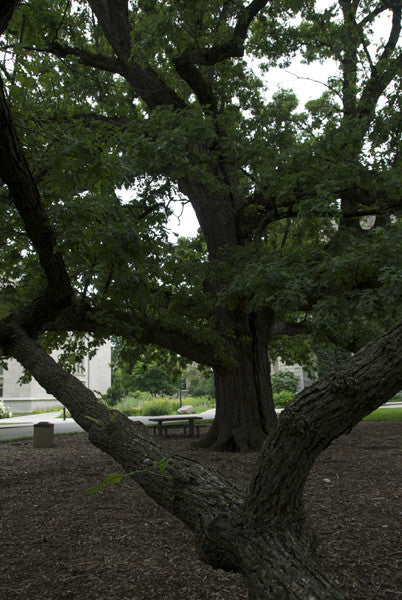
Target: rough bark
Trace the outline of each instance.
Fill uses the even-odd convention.
[[[216,400],[216,414],[214,422],[209,432],[202,442],[202,446],[219,450],[246,451],[260,449],[266,437],[275,427],[276,419],[270,382],[270,368],[267,352],[267,346],[264,328],[255,315],[243,316],[243,323],[239,318],[238,313],[235,317],[236,323],[236,329],[231,340],[235,363],[214,368]]]
[[[243,573],[248,581],[250,599],[255,600],[341,600],[343,596],[321,571],[314,559],[313,541],[303,509],[302,492],[307,475],[315,459],[331,441],[352,427],[366,414],[391,397],[402,385],[402,357],[399,350],[402,342],[402,322],[357,353],[337,374],[331,374],[302,393],[297,401],[285,410],[275,430],[266,440],[247,495],[239,486],[212,468],[203,466],[173,454],[147,437],[142,427],[97,402],[93,394],[71,375],[64,372],[42,348],[14,323],[3,321],[0,325],[0,347],[4,352],[13,356],[27,368],[47,391],[53,394],[68,407],[76,420],[88,431],[90,440],[120,463],[157,502],[179,518],[194,531],[197,549],[201,558],[214,566]],[[161,472],[157,465],[164,459],[169,459],[165,471]]]
[[[0,8],[0,34],[4,32],[6,29],[15,9],[21,0],[2,0]]]

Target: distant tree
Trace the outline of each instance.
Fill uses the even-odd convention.
[[[271,376],[272,389],[274,393],[279,393],[285,390],[292,392],[296,392],[298,387],[299,381],[297,377],[292,372],[286,371],[278,371]]]
[[[131,372],[125,372],[121,370],[119,374],[121,383],[125,391],[140,391],[149,392],[152,394],[172,394],[177,392],[178,380],[177,374],[170,374],[161,366],[155,362],[147,363],[141,362],[137,362]]]
[[[196,367],[192,366],[187,368],[184,374],[187,382],[188,391],[191,396],[196,396],[207,395],[213,397],[215,396],[214,381],[213,373],[209,370],[209,371],[204,370],[200,371]]]

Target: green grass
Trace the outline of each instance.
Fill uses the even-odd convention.
[[[376,410],[372,413],[365,417],[363,420],[370,421],[402,421],[402,407],[391,407],[389,408],[380,408]]]

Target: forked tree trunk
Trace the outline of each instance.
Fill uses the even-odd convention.
[[[267,435],[273,431],[277,420],[273,402],[272,391],[270,381],[270,368],[267,352],[267,346],[263,327],[258,327],[258,319],[254,316],[247,316],[244,320],[240,336],[239,331],[239,322],[237,322],[237,338],[231,342],[234,349],[236,364],[232,366],[215,368],[214,372],[216,399],[216,415],[213,425],[201,444],[204,447],[210,447],[217,450],[247,451],[260,449]]]
[[[402,386],[402,323],[397,326],[358,352],[338,373],[330,375],[303,391],[295,402],[284,411],[273,432],[265,441],[247,493],[241,487],[214,469],[175,455],[146,435],[145,428],[99,403],[91,392],[74,377],[63,370],[50,356],[13,322],[0,323],[0,346],[6,355],[12,355],[31,372],[43,387],[67,406],[76,420],[88,431],[90,440],[98,447],[109,454],[129,472],[148,494],[194,531],[196,545],[201,559],[217,567],[242,573],[247,580],[250,600],[342,600],[342,594],[325,575],[315,561],[313,540],[303,508],[303,487],[310,469],[315,459],[331,441],[355,425],[362,417],[393,396]],[[162,471],[160,466],[163,459],[166,468]]]

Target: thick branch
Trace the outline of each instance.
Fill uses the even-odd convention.
[[[202,105],[209,105],[213,110],[216,108],[217,102],[212,90],[211,84],[205,79],[196,65],[201,66],[211,66],[229,58],[242,57],[244,53],[244,44],[250,24],[255,17],[268,3],[266,0],[254,0],[248,7],[240,9],[239,15],[231,37],[230,39],[211,48],[206,48],[192,47],[174,59],[173,63],[178,74],[184,79],[194,92]]]
[[[12,324],[6,324],[2,321],[0,325],[0,348],[8,355],[12,355],[25,367],[48,392],[60,400],[69,410],[74,418],[88,433],[92,443],[111,456],[129,472],[151,497],[181,520],[192,530],[202,530],[216,519],[224,519],[227,514],[239,507],[243,499],[243,492],[239,486],[212,468],[201,465],[171,453],[165,446],[161,446],[149,439],[143,426],[135,423],[116,411],[111,411],[97,401],[93,393],[73,376],[65,371],[36,343],[19,328]],[[154,464],[168,458],[168,465],[162,476]]]
[[[221,361],[216,351],[216,342],[209,340],[204,342],[195,340],[188,334],[169,329],[164,321],[158,322],[154,320],[134,317],[121,311],[117,314],[111,311],[107,312],[112,323],[110,328],[102,319],[101,323],[97,321],[97,314],[88,305],[76,303],[67,308],[57,316],[48,320],[44,326],[42,331],[76,331],[99,334],[103,336],[117,335],[127,339],[134,339],[145,345],[157,345],[199,363],[213,367],[219,365]]]
[[[13,125],[10,111],[4,94],[3,85],[0,78],[0,129],[2,142],[0,146],[0,176],[7,185],[14,203],[23,221],[28,235],[37,253],[47,279],[53,302],[58,305],[64,306],[70,302],[73,293],[64,262],[61,255],[55,251],[56,239],[41,201],[40,195],[32,175]]]
[[[5,31],[12,16],[14,11],[18,4],[19,4],[20,0],[2,0],[0,7],[0,35]]]
[[[361,349],[338,371],[330,374],[300,393],[297,398],[282,414],[276,429],[264,445],[262,453],[255,471],[248,500],[249,509],[256,519],[269,521],[285,513],[289,515],[294,511],[296,516],[301,509],[303,487],[311,466],[320,453],[336,438],[349,430],[368,414],[395,395],[402,388],[402,321],[381,336]]]
[[[211,48],[204,48],[194,47],[188,50],[181,55],[176,60],[182,64],[211,66],[229,58],[243,57],[244,51],[244,43],[247,36],[249,27],[252,21],[259,12],[268,4],[268,0],[254,0],[245,8],[240,8],[236,24],[230,39]]]
[[[121,71],[123,68],[122,62],[117,59],[108,57],[100,54],[96,54],[83,49],[73,47],[66,44],[62,44],[54,40],[47,44],[44,51],[49,52],[60,58],[66,58],[70,56],[73,56],[79,59],[82,64],[88,66],[109,72],[118,74],[122,74]]]
[[[75,56],[84,65],[114,73],[119,74],[126,79],[136,94],[144,100],[151,109],[158,106],[167,105],[180,109],[185,108],[186,104],[157,74],[150,66],[144,69],[134,62],[128,62],[119,57],[118,59],[111,58],[96,54],[83,49],[76,48],[53,41],[47,45],[46,51],[51,52],[61,58],[65,58],[69,56]]]
[[[400,5],[393,8],[393,13],[392,26],[388,40],[381,55],[376,64],[372,66],[371,75],[364,88],[357,106],[357,113],[359,118],[373,115],[378,100],[395,75],[402,69],[402,55],[400,52],[395,58],[391,59],[391,56],[397,46],[401,31],[401,7]]]
[[[125,59],[129,58],[131,46],[130,37],[130,28],[128,18],[128,0],[89,0],[89,4],[94,12],[105,35],[117,55]]]

